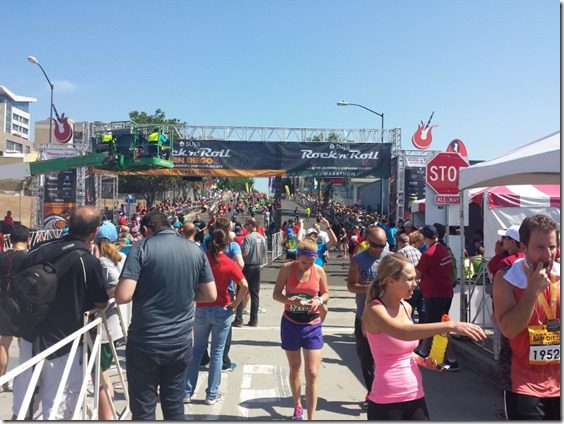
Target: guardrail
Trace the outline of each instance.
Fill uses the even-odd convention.
[[[271,258],[271,262],[273,262],[279,258],[283,255],[282,238],[283,233],[281,231],[276,233],[272,234],[272,243]]]
[[[99,389],[101,382],[100,358],[101,340],[102,331],[106,332],[113,355],[112,361],[116,367],[126,403],[124,409],[118,413],[113,400],[109,395],[107,384],[102,382],[104,392],[109,398],[114,419],[125,420],[130,415],[127,385],[111,335],[108,331],[105,311],[116,303],[112,298],[105,310],[94,309],[84,314],[84,326],[49,348],[39,353],[0,377],[0,386],[13,380],[18,376],[33,368],[32,375],[20,408],[16,415],[16,420],[27,420],[34,394],[44,365],[50,355],[70,344],[71,348],[56,393],[54,401],[49,417],[43,419],[54,419],[62,400],[62,395],[70,374],[72,364],[79,350],[79,345],[82,338],[82,364],[86,364],[83,368],[83,378],[80,389],[77,403],[72,414],[72,420],[98,420]],[[127,331],[119,306],[117,310],[121,326],[125,336]],[[88,384],[93,378],[93,396],[88,395]],[[44,415],[44,411],[34,416],[37,412],[32,409],[31,418],[35,419]]]

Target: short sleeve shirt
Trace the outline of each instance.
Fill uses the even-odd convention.
[[[424,298],[453,298],[452,261],[448,249],[440,243],[436,242],[423,252],[416,268],[421,274],[421,290]]]
[[[217,290],[217,298],[215,302],[207,303],[197,303],[197,307],[225,306],[231,303],[231,297],[229,291],[229,281],[233,280],[237,285],[244,277],[242,272],[235,262],[231,259],[223,252],[221,252],[217,262],[212,258],[210,253],[207,254],[214,277]]]
[[[180,345],[190,340],[193,321],[195,293],[199,284],[210,283],[214,280],[209,263],[203,251],[195,244],[179,236],[171,229],[164,229],[133,245],[124,265],[120,278],[126,278],[138,281],[132,298],[133,308],[128,340],[137,343]]]

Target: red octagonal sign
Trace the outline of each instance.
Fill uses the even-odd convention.
[[[438,195],[450,195],[459,193],[458,185],[459,179],[459,169],[470,166],[459,153],[451,152],[440,152],[429,161],[426,166],[426,182]]]

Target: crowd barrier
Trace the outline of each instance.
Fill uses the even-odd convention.
[[[73,361],[79,351],[79,346],[82,338],[82,364],[86,364],[83,368],[83,377],[76,406],[72,414],[72,420],[98,420],[99,391],[98,387],[103,386],[104,393],[109,397],[108,388],[101,377],[100,362],[101,340],[102,331],[106,332],[113,355],[112,363],[115,367],[126,404],[121,411],[117,410],[114,400],[110,401],[113,416],[115,420],[124,420],[130,418],[129,400],[125,376],[119,360],[119,356],[107,327],[106,312],[110,306],[116,304],[112,298],[105,310],[95,309],[84,313],[84,326],[49,348],[41,352],[0,377],[0,387],[28,370],[33,369],[31,379],[23,399],[20,409],[16,413],[16,420],[25,420],[42,418],[50,420],[54,418],[62,399],[63,391],[68,379]],[[71,348],[57,389],[53,406],[49,417],[43,417],[44,412],[34,401],[34,393],[38,384],[40,375],[48,356],[63,348],[71,343]],[[127,333],[127,327],[122,312],[123,305],[117,308],[120,323],[125,338]],[[88,385],[93,380],[92,393],[89,394]]]
[[[271,263],[280,258],[283,254],[282,237],[283,233],[282,232],[279,232],[272,234],[272,242],[271,259]]]

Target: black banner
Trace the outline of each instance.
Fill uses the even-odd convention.
[[[45,175],[44,194],[44,202],[59,203],[72,203],[76,202],[76,169],[64,171],[56,173],[50,173]]]
[[[406,203],[407,205],[410,198],[419,199],[425,198],[426,176],[426,167],[405,167],[405,190],[404,188]]]
[[[175,175],[248,176],[281,176],[354,177],[390,177],[391,143],[333,143],[299,142],[262,142],[179,140],[175,140],[171,159],[174,163],[174,169],[164,173]]]

